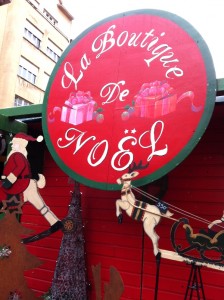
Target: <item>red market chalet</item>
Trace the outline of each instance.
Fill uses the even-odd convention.
[[[115,201],[120,198],[120,192],[104,191],[91,188],[80,184],[81,198],[81,208],[80,213],[82,218],[85,253],[84,261],[86,278],[86,284],[88,299],[100,299],[100,293],[104,294],[104,284],[108,287],[111,267],[115,267],[122,279],[124,289],[120,299],[153,299],[156,285],[156,266],[150,239],[144,233],[141,222],[136,222],[124,214],[122,225],[118,224],[115,212]],[[162,178],[144,187],[145,190],[169,203],[211,221],[218,219],[223,214],[224,184],[224,101],[220,101],[224,94],[224,80],[220,78],[217,82],[217,98],[213,114],[209,124],[202,138],[192,152],[183,162]],[[40,192],[46,203],[60,219],[64,219],[68,214],[71,198],[71,193],[75,188],[74,183],[56,164],[44,143],[38,143],[39,145],[29,149],[31,166],[34,173],[41,173],[45,175],[47,184]],[[39,297],[48,292],[51,287],[60,250],[62,246],[61,242],[65,233],[60,230],[47,237],[26,245],[28,251],[39,258],[42,262],[41,266],[25,273],[28,285]],[[41,119],[42,105],[32,105],[30,106],[4,109],[0,109],[0,173],[2,174],[3,166],[6,159],[7,149],[11,137],[18,132],[24,132],[36,137],[42,134]],[[160,266],[158,295],[158,299],[169,299],[176,300],[183,299],[186,292],[191,267],[187,263],[162,258]],[[224,272],[216,269],[202,267],[202,275],[204,291],[207,300],[222,300],[224,292]],[[38,232],[48,229],[48,222],[28,203],[23,206],[21,221],[24,226]],[[158,227],[157,232],[160,237],[160,248],[173,251],[170,239],[171,220],[164,219]],[[94,282],[93,269],[100,264],[101,285],[98,291]]]

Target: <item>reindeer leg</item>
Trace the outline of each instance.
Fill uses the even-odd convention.
[[[123,214],[121,213],[118,217],[118,223],[121,224],[122,224],[123,220]]]
[[[116,214],[117,218],[121,213],[122,215],[122,212],[120,206],[122,204],[122,200],[118,199],[117,201],[116,199]]]
[[[129,208],[129,203],[126,201],[122,201],[121,199],[117,199],[119,200],[116,200],[116,215],[118,219],[118,223],[121,224],[123,219],[122,210],[126,210],[125,211]]]
[[[121,210],[122,200],[118,199],[117,201],[116,199],[116,215],[118,219],[118,223],[121,224],[123,219],[122,211]]]
[[[159,237],[155,231],[154,229],[157,224],[158,224],[158,220],[157,220],[152,216],[150,214],[150,217],[147,217],[143,222],[143,227],[145,232],[149,237],[151,239],[153,246],[153,251],[155,256],[157,256],[159,252],[158,243]]]

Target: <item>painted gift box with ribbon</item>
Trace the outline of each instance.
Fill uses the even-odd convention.
[[[177,95],[175,94],[173,89],[168,83],[159,81],[155,81],[150,83],[144,83],[138,93],[134,98],[135,106],[135,116],[139,117],[150,118],[154,118],[162,116],[172,112],[176,110],[177,100]]]
[[[61,121],[64,122],[75,125],[78,125],[88,121],[91,121],[93,118],[93,114],[95,103],[96,103],[91,96],[90,92],[77,91],[70,94],[69,99],[65,101],[64,105],[62,108],[61,117]]]

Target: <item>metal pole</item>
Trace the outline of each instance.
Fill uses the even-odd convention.
[[[187,300],[189,289],[191,289],[190,293],[189,298],[191,300],[193,295],[193,291],[196,290],[197,294],[197,299],[200,300],[200,294],[199,289],[203,290],[202,291],[202,300],[206,300],[203,285],[202,278],[200,270],[201,266],[199,266],[194,263],[192,263],[192,265],[190,275],[188,281],[187,287],[184,300]],[[199,279],[198,277],[199,275]]]
[[[155,289],[154,300],[157,300],[158,293],[159,281],[159,274],[160,268],[161,254],[159,251],[158,254],[156,256],[156,267],[157,265],[156,272],[156,282]]]

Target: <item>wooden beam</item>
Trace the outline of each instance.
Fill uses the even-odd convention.
[[[180,262],[184,262],[188,264],[196,263],[194,265],[203,266],[217,270],[222,271],[224,271],[224,264],[223,266],[219,265],[217,265],[210,263],[202,262],[198,262],[195,258],[195,260],[181,256],[177,253],[173,251],[166,250],[160,249],[161,255],[161,257],[167,259],[176,261]]]

